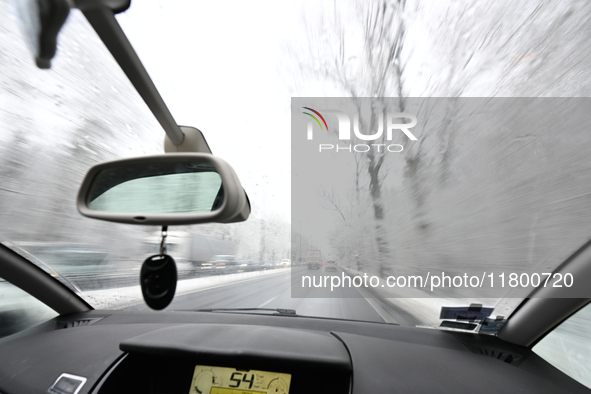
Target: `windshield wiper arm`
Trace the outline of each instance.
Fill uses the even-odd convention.
[[[297,316],[295,309],[272,308],[206,308],[204,309],[199,309],[194,311],[201,312],[209,312],[232,311],[271,311],[276,312],[281,315],[288,315]]]

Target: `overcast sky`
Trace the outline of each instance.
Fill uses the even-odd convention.
[[[289,220],[291,196],[290,157],[290,127],[289,108],[291,95],[280,69],[285,56],[285,43],[290,35],[303,35],[303,29],[298,33],[298,23],[302,19],[292,16],[300,12],[296,3],[271,1],[260,2],[255,6],[248,2],[210,2],[178,1],[167,3],[150,0],[133,2],[130,10],[118,16],[119,21],[163,96],[178,124],[195,126],[203,132],[214,154],[218,155],[234,166],[254,205],[253,214],[274,212]],[[253,12],[253,7],[257,8],[261,12]]]

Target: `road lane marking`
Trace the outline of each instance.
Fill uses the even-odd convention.
[[[273,301],[277,298],[278,298],[279,295],[276,296],[270,299],[262,304],[257,307],[260,308],[261,308]]]
[[[274,272],[269,274],[258,276],[250,278],[240,279],[235,281],[210,285],[205,285],[205,287],[196,289],[185,289],[179,290],[179,284],[177,281],[177,291],[174,297],[178,296],[190,294],[215,289],[226,286],[230,286],[236,284],[241,283],[268,278],[270,278],[274,276],[278,276],[286,274],[286,272]],[[143,304],[143,299],[138,303]],[[194,279],[199,279],[198,277]],[[187,279],[190,281],[191,279]]]
[[[398,322],[389,315],[376,301],[371,298],[366,291],[359,288],[358,290],[364,298],[372,307],[386,323],[398,324]]]

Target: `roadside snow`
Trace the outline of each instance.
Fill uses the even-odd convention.
[[[128,287],[89,291],[82,294],[82,297],[96,309],[121,309],[144,303],[140,285]],[[274,275],[285,272],[290,269],[287,268],[264,271],[259,271],[197,278],[178,281],[175,296],[201,291],[230,284],[238,283],[260,277]]]

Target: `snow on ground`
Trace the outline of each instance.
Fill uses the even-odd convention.
[[[265,276],[274,275],[285,272],[290,269],[288,268],[274,270],[249,272],[215,276],[202,277],[178,281],[175,296],[210,289],[224,285],[237,283]],[[99,290],[84,292],[83,297],[89,303],[96,309],[120,309],[144,303],[140,286],[133,286],[120,288]]]

